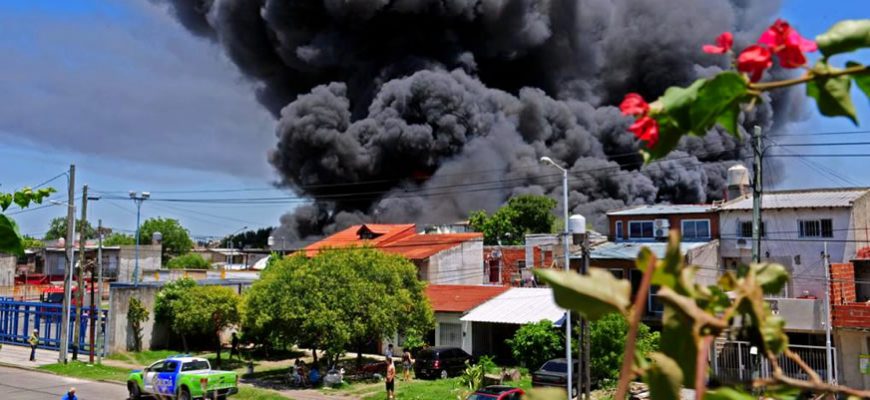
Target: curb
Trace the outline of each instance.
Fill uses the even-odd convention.
[[[26,367],[15,364],[12,364],[4,362],[0,362],[0,366],[5,367],[17,369],[27,371],[40,373],[76,379],[94,382],[107,383],[123,386],[127,385],[125,383],[117,381],[102,379],[90,379],[81,377],[59,374],[52,371],[40,369],[38,368]]]

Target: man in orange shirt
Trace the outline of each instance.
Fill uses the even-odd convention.
[[[386,379],[386,383],[387,399],[391,400],[395,399],[395,390],[394,388],[395,384],[396,370],[391,357],[387,356],[386,359],[387,364]]]

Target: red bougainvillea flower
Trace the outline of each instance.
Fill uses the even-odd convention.
[[[737,58],[737,69],[742,72],[748,73],[752,82],[756,82],[760,80],[764,71],[772,66],[771,54],[769,50],[765,47],[757,45],[752,45],[743,50]]]
[[[621,114],[637,116],[644,115],[649,111],[649,105],[638,93],[628,93],[620,105]]]
[[[759,38],[758,43],[770,47],[779,59],[781,66],[785,68],[796,68],[806,64],[806,59],[803,53],[817,51],[817,46],[814,41],[804,38],[784,20],[778,19],[775,23],[768,28]]]
[[[733,36],[731,32],[724,32],[715,39],[716,45],[712,45],[708,44],[703,46],[702,49],[705,53],[712,54],[722,54],[726,53],[731,50],[733,43]]]
[[[656,120],[648,116],[643,116],[635,121],[628,129],[639,139],[647,142],[647,148],[653,148],[657,142],[659,137],[659,127]]]

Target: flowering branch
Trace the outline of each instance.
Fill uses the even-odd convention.
[[[656,265],[656,260],[654,256],[649,258],[640,286],[636,295],[630,314],[629,328],[623,360],[615,399],[622,399],[626,398],[630,382],[634,379],[635,374],[633,369],[637,335],[641,318],[646,300],[650,288],[653,272]]]
[[[811,81],[819,77],[836,77],[846,75],[860,75],[870,73],[870,66],[856,65],[847,68],[830,71],[818,71],[812,70],[798,78],[790,79],[779,81],[760,83],[750,83],[749,88],[759,91],[768,91],[774,89],[792,86]]]

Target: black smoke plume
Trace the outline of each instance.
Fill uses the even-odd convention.
[[[300,240],[360,221],[437,223],[464,219],[472,209],[494,209],[515,193],[561,194],[559,171],[538,164],[540,156],[549,156],[571,171],[570,200],[572,210],[592,216],[596,227],[603,228],[602,212],[628,205],[657,202],[691,203],[708,202],[723,197],[725,169],[751,154],[744,144],[715,129],[702,138],[687,138],[667,160],[644,166],[637,152],[639,143],[626,129],[629,121],[614,107],[628,91],[653,99],[671,85],[682,85],[720,70],[728,64],[725,57],[703,54],[699,48],[724,30],[734,31],[738,47],[755,40],[779,8],[777,1],[711,0],[166,0],[179,21],[195,34],[217,41],[242,71],[256,83],[259,101],[278,118],[278,144],[269,157],[286,185],[313,201],[282,218],[282,234]],[[758,123],[767,128],[792,114],[787,92],[744,117],[744,127]]]

